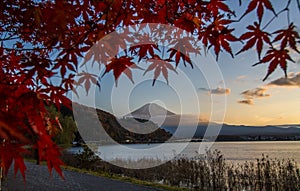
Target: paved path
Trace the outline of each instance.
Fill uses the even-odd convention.
[[[67,170],[63,170],[64,175],[66,180],[62,180],[56,172],[53,173],[52,178],[48,177],[50,176],[48,170],[46,166],[39,166],[32,163],[26,163],[27,167],[26,178],[26,183],[24,183],[19,171],[16,178],[13,177],[12,170],[10,172],[6,182],[4,182],[4,186],[3,191],[162,191],[164,190],[123,182],[107,178],[90,175]]]

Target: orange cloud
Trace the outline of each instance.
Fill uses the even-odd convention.
[[[238,101],[238,103],[249,105],[254,105],[253,100],[254,99],[246,99]]]
[[[269,95],[271,94],[266,94],[267,88],[265,88],[259,87],[261,88],[250,89],[252,90],[247,90],[241,93],[241,95],[245,98],[242,100],[238,101],[238,103],[250,105],[254,105],[254,99],[259,98],[263,98],[271,96]]]

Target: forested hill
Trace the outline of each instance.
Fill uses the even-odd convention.
[[[74,116],[76,117],[76,122],[79,127],[78,129],[84,141],[99,142],[104,143],[109,143],[107,135],[112,138],[119,143],[146,143],[165,142],[173,135],[168,132],[158,127],[153,123],[149,121],[145,124],[141,123],[141,128],[146,128],[150,129],[150,132],[146,134],[140,133],[138,129],[131,129],[129,130],[121,126],[117,118],[113,115],[105,111],[96,108],[96,114],[94,109],[83,105],[75,104]],[[61,112],[65,115],[73,114],[72,111],[64,107],[63,106]],[[121,119],[122,123],[126,123],[126,120],[133,120],[131,119]],[[133,128],[138,128],[137,126]]]

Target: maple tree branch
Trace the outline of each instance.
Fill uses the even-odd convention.
[[[239,19],[235,20],[231,20],[231,22],[239,22],[247,15],[246,11]]]
[[[168,4],[166,0],[164,4],[166,5],[164,5],[166,10],[166,14],[165,19],[167,23],[168,19]]]
[[[290,24],[289,12],[289,8],[291,1],[292,0],[289,0],[287,3],[287,4],[284,9],[283,9],[274,15],[269,21],[262,29],[263,30],[265,30],[275,19],[276,18],[281,14],[285,12],[286,10],[287,12],[288,20],[288,24]]]
[[[15,48],[1,47],[5,50],[12,51],[12,50],[21,52],[24,51],[36,51],[43,50],[54,49],[58,48],[57,49],[60,47],[50,47],[52,48],[47,47],[41,48],[42,47],[36,48]]]
[[[116,28],[115,26],[116,29],[119,24],[117,24],[117,22],[118,18],[122,15],[121,14],[122,7],[120,7],[118,11],[117,15],[114,20],[113,24],[116,24]]]
[[[14,31],[0,31],[4,34],[1,35],[2,38],[0,38],[0,41],[4,42],[3,41],[11,40],[20,39],[20,38],[16,33],[18,32]]]
[[[287,20],[289,26],[290,24],[290,11],[291,10],[287,9]]]
[[[292,0],[289,0],[286,7],[287,9],[287,16],[288,26],[290,23],[290,12],[289,8],[291,1]]]
[[[262,29],[263,30],[265,30],[278,16],[286,11],[288,11],[288,8],[285,8],[283,9],[276,14],[276,15],[272,17],[269,21]]]
[[[19,37],[11,37],[13,36],[10,37],[0,38],[0,41],[4,41],[13,40],[19,39]]]

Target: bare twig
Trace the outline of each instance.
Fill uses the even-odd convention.
[[[297,0],[297,4],[299,12],[300,12],[300,0]]]
[[[283,9],[274,15],[269,21],[262,29],[263,30],[267,28],[274,20],[276,18],[281,14],[282,14],[282,13],[287,11],[288,19],[288,23],[290,23],[289,12],[289,8],[291,1],[292,0],[289,0],[287,3],[287,4],[284,9]]]

